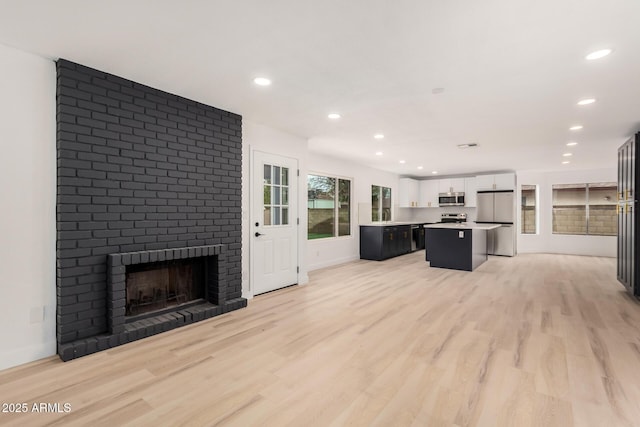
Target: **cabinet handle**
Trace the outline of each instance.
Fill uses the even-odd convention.
[[[393,240],[393,233],[390,233],[390,240]]]

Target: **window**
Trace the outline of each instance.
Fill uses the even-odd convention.
[[[351,235],[351,208],[350,199],[351,181],[347,179],[317,175],[308,175],[307,179],[308,187],[308,239],[330,238],[331,237]]]
[[[521,190],[522,190],[521,201],[521,234],[537,234],[538,230],[537,229],[537,185],[522,185]]]
[[[616,236],[617,232],[616,201],[617,183],[608,183],[572,184],[559,184],[553,185],[553,234],[602,235]]]
[[[263,192],[264,214],[263,222],[264,226],[280,226],[289,224],[289,202],[288,198],[289,188],[289,168],[266,164],[264,165]]]
[[[386,187],[372,185],[372,222],[387,221],[391,221],[391,189]]]

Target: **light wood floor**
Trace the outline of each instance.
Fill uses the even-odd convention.
[[[473,273],[431,268],[423,261],[424,251],[383,262],[360,261],[311,273],[310,285],[289,288],[254,298],[248,308],[177,330],[66,363],[52,358],[0,372],[0,402],[55,402],[72,404],[68,414],[0,414],[0,424],[23,426],[39,425],[120,426],[226,425],[233,426],[452,426],[640,426],[640,307],[615,280],[614,259],[555,255],[522,255],[512,258],[493,257]]]

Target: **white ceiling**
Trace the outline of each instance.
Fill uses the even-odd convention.
[[[433,169],[444,175],[503,170],[540,170],[585,169],[616,166],[616,149],[640,127],[640,0],[394,0],[258,0],[216,1],[207,0],[16,1],[0,0],[0,43],[53,58],[64,58],[243,115],[244,119],[278,128],[309,139],[311,150],[401,174],[430,177]],[[585,54],[603,47],[612,47],[615,53],[598,61],[585,61]],[[268,76],[274,83],[269,87],[257,87],[251,80],[257,76]],[[595,96],[597,103],[579,108],[577,100]],[[456,144],[478,142],[478,149],[459,150]],[[573,151],[570,165],[562,165],[562,152]],[[343,116],[338,122],[327,119],[327,113],[336,111]],[[571,132],[567,129],[574,124],[585,125],[582,131]],[[580,144],[570,150],[565,144],[573,139]],[[379,132],[387,136],[381,142],[372,138]],[[444,92],[434,96],[432,89],[442,87]]]

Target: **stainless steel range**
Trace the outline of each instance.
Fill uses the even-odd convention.
[[[467,221],[467,214],[465,213],[442,213],[441,216],[441,223],[462,223]]]

